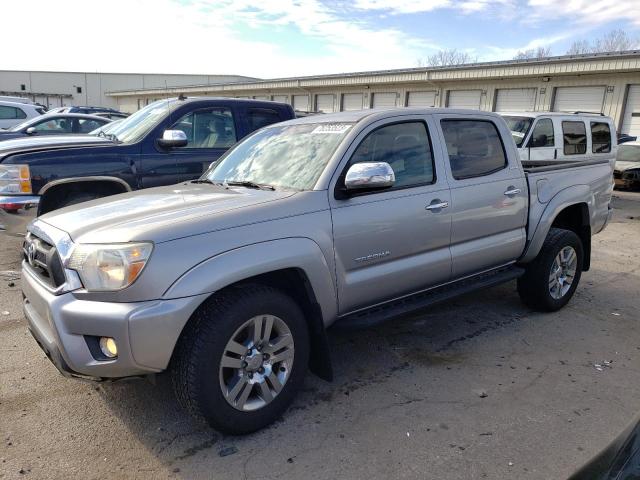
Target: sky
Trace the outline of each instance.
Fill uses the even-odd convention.
[[[3,38],[7,39],[0,56],[0,69],[109,72],[216,74],[233,74],[267,78],[417,67],[420,60],[442,49],[456,49],[467,52],[480,61],[509,60],[519,51],[542,46],[551,48],[553,55],[563,55],[574,40],[590,40],[615,29],[624,29],[634,38],[640,38],[640,0],[262,0],[0,0],[3,22]]]

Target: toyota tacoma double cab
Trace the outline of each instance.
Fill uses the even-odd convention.
[[[171,184],[200,177],[204,171],[238,140],[266,125],[295,118],[294,111],[290,105],[275,102],[245,99],[194,97],[180,97],[155,101],[122,121],[106,134],[17,139],[4,141],[0,146],[0,224],[7,233],[22,235],[26,232],[26,225],[35,217],[62,207],[101,197],[133,190]]]
[[[197,180],[111,196],[47,213],[31,223],[24,245],[23,276],[24,310],[32,335],[63,375],[104,381],[168,371],[180,403],[218,430],[239,434],[254,431],[276,420],[291,402],[309,368],[324,379],[333,377],[326,329],[335,323],[354,328],[367,327],[469,291],[517,279],[517,292],[533,310],[557,311],[571,299],[591,259],[591,236],[604,229],[611,215],[612,167],[606,156],[588,161],[529,166],[522,163],[505,121],[494,113],[447,109],[397,109],[381,111],[369,110],[301,118],[263,128],[235,146]]]

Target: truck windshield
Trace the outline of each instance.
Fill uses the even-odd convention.
[[[621,161],[636,162],[640,162],[640,145],[622,145],[618,147],[616,160]]]
[[[301,190],[308,190],[312,189],[338,146],[353,125],[348,123],[314,123],[267,127],[259,131],[238,144],[205,173],[203,177],[213,182],[252,182],[256,184]]]
[[[162,118],[168,114],[170,106],[170,102],[166,100],[161,100],[150,104],[127,118],[122,120],[116,127],[109,131],[109,134],[114,135],[116,140],[126,143],[133,143],[143,138],[151,129],[155,127]]]
[[[510,116],[503,116],[511,133],[513,137],[517,147],[521,147],[534,119],[530,117]]]

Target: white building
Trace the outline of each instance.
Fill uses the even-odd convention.
[[[132,112],[156,99],[179,94],[223,96],[264,99],[290,103],[296,110],[329,112],[368,108],[385,108],[401,106],[427,106],[469,108],[493,111],[586,111],[603,113],[613,117],[620,132],[640,135],[640,50],[614,53],[551,57],[539,60],[489,62],[450,67],[432,67],[251,81],[207,83],[165,88],[161,86],[134,88],[107,89],[107,95],[124,111]]]
[[[0,95],[27,97],[50,108],[74,105],[81,105],[100,106],[118,108],[118,102],[114,97],[106,95],[107,91],[130,89],[147,89],[173,87],[182,85],[205,84],[222,84],[228,82],[237,82],[255,80],[254,78],[234,75],[206,75],[111,73],[69,72],[23,71],[5,71],[0,71]]]

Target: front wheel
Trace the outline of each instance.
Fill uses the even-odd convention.
[[[225,433],[242,434],[257,430],[275,421],[287,408],[302,385],[309,357],[309,342],[306,322],[298,305],[290,297],[271,287],[255,285],[230,289],[209,299],[195,314],[179,342],[172,367],[172,380],[178,401],[194,416],[203,418],[214,428]]]
[[[555,311],[566,305],[573,295],[580,280],[583,263],[583,247],[580,238],[572,231],[552,227],[538,255],[526,268],[526,273],[518,279],[518,291],[521,298],[524,303],[535,310],[544,311]]]

